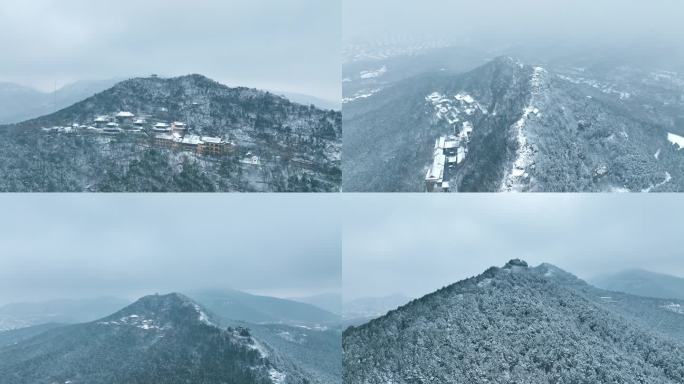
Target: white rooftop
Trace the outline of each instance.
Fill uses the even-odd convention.
[[[433,163],[428,172],[426,176],[426,181],[442,182],[444,173],[444,168],[446,161],[446,156],[442,154],[435,155]]]
[[[203,136],[202,138],[201,136],[201,141],[208,143],[217,144],[219,144],[223,142],[224,141],[220,138],[215,137]]]
[[[168,134],[158,134],[154,137],[158,139],[173,141],[175,139],[174,135]]]
[[[202,144],[202,141],[200,136],[194,135],[187,135],[182,139],[181,143],[184,144],[193,145],[197,145]]]
[[[153,127],[160,128],[165,128],[169,126],[165,123],[160,122],[160,123],[155,124],[155,126]]]
[[[123,111],[116,114],[116,117],[128,118],[136,116],[133,113],[125,111]]]

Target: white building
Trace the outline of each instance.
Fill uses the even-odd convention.
[[[156,124],[155,124],[152,129],[153,131],[158,132],[169,132],[170,130],[169,125],[165,123],[161,122]]]

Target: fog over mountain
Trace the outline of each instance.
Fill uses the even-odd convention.
[[[445,196],[400,195],[359,195],[344,200],[343,272],[345,301],[367,297],[381,297],[399,293],[412,297],[419,297],[449,284],[478,274],[491,265],[502,265],[513,256],[523,258],[533,265],[549,262],[587,280],[599,275],[616,273],[626,269],[638,268],[684,277],[681,259],[680,223],[684,208],[676,195],[664,195],[657,199],[626,195],[511,195],[467,195],[455,199]]]
[[[683,4],[675,0],[658,0],[649,2],[609,0],[598,2],[587,0],[563,0],[551,2],[540,0],[490,0],[483,2],[475,2],[464,0],[435,0],[402,2],[400,6],[390,0],[376,0],[372,1],[351,0],[343,2],[343,22],[345,45],[383,42],[388,45],[401,42],[424,43],[429,42],[468,45],[486,50],[496,46],[532,46],[536,44],[572,46],[594,46],[629,45],[634,49],[653,48],[654,43],[659,48],[680,48],[668,53],[671,59],[684,57],[681,50],[684,27],[679,21],[679,16],[684,11]]]
[[[341,317],[311,304],[285,299],[335,293],[341,290],[339,209],[331,197],[284,195],[266,199],[249,196],[195,196],[150,195],[98,195],[87,198],[64,195],[12,195],[0,201],[0,255],[0,375],[2,384],[40,384],[67,383],[78,384],[147,383],[342,384]]]
[[[29,3],[4,3],[0,5],[3,22],[0,26],[0,44],[4,49],[0,80],[39,88],[46,91],[79,80],[98,78],[123,77],[127,78],[154,73],[165,76],[177,76],[192,73],[201,73],[225,84],[303,93],[334,101],[340,100],[339,57],[341,27],[339,3],[302,0],[283,2],[275,0],[243,1],[200,0],[195,2],[154,0],[142,3],[130,0],[113,3],[95,3],[84,0],[40,0]]]
[[[111,296],[134,300],[147,294],[233,288],[260,294],[283,297],[301,296],[340,291],[339,228],[337,206],[324,196],[283,196],[266,199],[246,196],[233,196],[230,200],[220,196],[188,197],[157,195],[104,195],[87,198],[66,195],[34,196],[8,196],[0,202],[0,255],[0,305],[16,302]]]
[[[682,13],[682,4],[667,0],[646,3],[634,1],[558,1],[524,0],[479,2],[434,0],[403,2],[399,7],[387,1],[363,2],[351,0],[344,5],[343,99],[344,109],[343,189],[348,192],[495,192],[502,191],[543,192],[678,192],[684,190],[684,158],[681,151],[684,132],[684,60],[683,27],[674,14]]]

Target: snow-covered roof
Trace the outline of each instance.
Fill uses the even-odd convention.
[[[156,128],[167,128],[168,126],[168,124],[161,122],[156,124],[153,126]]]
[[[97,123],[103,122],[107,122],[108,120],[109,119],[105,116],[100,116],[98,117],[93,121]]]
[[[117,123],[111,122],[106,125],[109,127],[117,127],[118,125]]]
[[[181,143],[183,144],[192,145],[197,145],[202,144],[202,140],[201,140],[200,136],[194,135],[187,135],[182,139]]]
[[[123,111],[116,114],[116,117],[125,118],[130,118],[136,116],[132,113],[127,111]]]
[[[668,132],[667,138],[671,143],[677,145],[680,149],[684,149],[684,137],[676,134],[670,133]]]
[[[451,139],[444,141],[444,149],[451,149],[455,148],[459,146],[459,141],[457,140]]]
[[[205,136],[203,136],[202,138],[201,136],[201,141],[206,142],[204,143],[219,144],[223,142],[223,141],[221,138]]]
[[[145,120],[143,119],[139,119],[135,121],[135,124],[144,124],[145,122]]]
[[[443,177],[444,173],[444,168],[446,161],[446,156],[442,154],[435,155],[433,163],[428,172],[426,176],[426,181],[442,182]]]
[[[184,127],[186,124],[182,122],[175,122],[174,121],[173,126],[178,127]]]
[[[155,138],[163,140],[167,140],[172,141],[175,139],[174,135],[168,134],[158,134],[154,136],[156,137]]]

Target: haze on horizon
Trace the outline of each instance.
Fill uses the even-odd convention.
[[[419,297],[466,278],[478,275],[491,266],[501,267],[511,259],[520,258],[535,266],[545,262],[553,264],[585,280],[630,269],[643,269],[684,278],[684,266],[682,262],[681,219],[684,215],[680,197],[676,195],[660,195],[655,198],[646,198],[642,195],[531,194],[513,195],[483,194],[455,196],[399,195],[359,195],[345,198],[343,226],[343,295],[345,301],[368,297],[382,297],[398,293],[411,297]]]
[[[289,195],[274,196],[235,195],[228,199],[223,195],[106,195],[88,196],[70,195],[9,195],[0,200],[0,299],[0,306],[14,302],[38,302],[57,299],[73,299],[111,296],[133,300],[148,294],[220,289],[234,289],[276,297],[301,297],[341,291],[340,220],[339,206],[332,196],[316,195],[305,196]]]
[[[313,0],[257,0],[253,1],[235,0],[161,0],[102,2],[82,0],[33,0],[29,2],[1,2],[0,7],[3,22],[0,26],[0,45],[3,49],[3,59],[0,63],[0,82],[11,82],[48,92],[77,81],[135,77],[153,74],[170,77],[198,73],[230,86],[244,86],[279,92],[300,93],[336,102],[341,99],[340,70],[341,22],[339,3]]]
[[[466,0],[417,0],[403,1],[399,4],[390,0],[344,0],[343,5],[343,45],[377,43],[408,44],[438,42],[495,54],[520,52],[546,54],[551,51],[558,55],[575,53],[582,50],[604,55],[621,55],[640,59],[649,55],[660,64],[674,63],[684,69],[684,23],[680,23],[684,10],[684,3],[676,0],[605,0],[601,1],[583,0],[489,0],[477,2]]]

